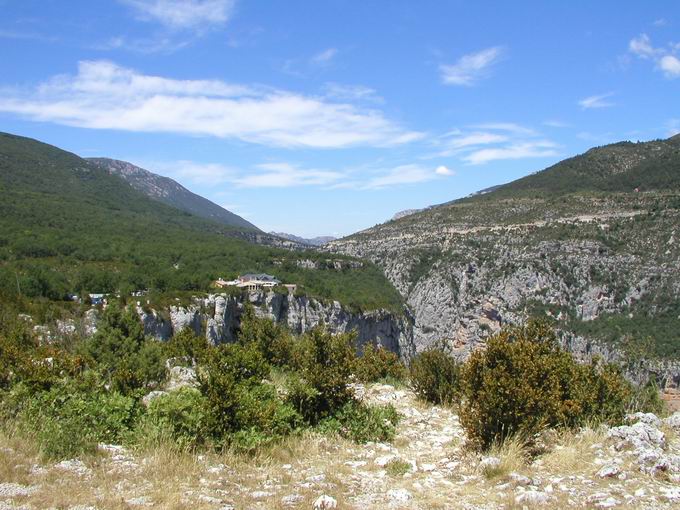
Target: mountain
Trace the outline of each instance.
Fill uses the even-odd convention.
[[[239,216],[192,192],[170,178],[158,175],[124,161],[105,158],[86,158],[92,163],[112,174],[121,177],[134,188],[153,199],[202,218],[208,219],[228,226],[259,231],[257,227]]]
[[[272,237],[258,231],[250,231],[202,218],[150,198],[119,177],[76,155],[31,139],[0,132],[0,300],[40,302],[64,300],[68,294],[86,292],[120,292],[124,294],[134,290],[148,289],[161,300],[170,296],[209,291],[212,281],[219,277],[232,278],[247,272],[273,273],[284,282],[298,284],[299,292],[328,300],[336,300],[359,310],[386,308],[401,311],[402,300],[377,267],[339,255],[329,260],[328,254],[311,251],[292,251],[249,243],[242,239],[244,232],[253,237]]]
[[[577,345],[606,345],[634,357],[680,358],[680,154],[680,135],[669,139],[640,143],[623,142],[593,149],[537,173],[482,193],[430,208],[332,242],[324,247],[326,251],[366,258],[379,265],[407,302],[415,318],[415,341],[419,350],[441,342],[462,357],[483,343],[485,338],[505,323],[519,323],[534,315],[553,318],[564,332],[564,341]]]
[[[335,237],[329,236],[320,236],[312,238],[305,238],[290,234],[278,232],[270,232],[271,235],[275,236],[308,246],[322,246],[336,239]]]

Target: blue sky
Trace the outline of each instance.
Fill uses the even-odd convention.
[[[593,146],[621,140],[650,140],[680,132],[680,4],[674,1],[523,2],[443,1],[386,1],[108,0],[0,0],[0,130],[33,137],[85,156],[106,156],[126,160],[167,176],[266,229],[307,236],[348,234],[389,219],[396,211],[440,203],[534,172]]]

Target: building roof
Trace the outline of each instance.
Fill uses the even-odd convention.
[[[238,278],[245,281],[253,280],[257,280],[265,282],[280,282],[277,278],[271,275],[263,273],[257,274],[253,274],[249,273],[249,274],[242,275]]]

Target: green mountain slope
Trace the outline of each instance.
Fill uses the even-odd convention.
[[[332,252],[367,258],[379,265],[404,297],[416,318],[415,341],[419,348],[444,341],[464,356],[504,323],[518,323],[535,314],[555,318],[563,330],[587,339],[599,339],[618,346],[645,346],[645,356],[680,357],[680,155],[680,135],[669,139],[642,143],[625,142],[596,148],[532,175],[473,196],[432,207],[333,242],[325,248]]]
[[[287,282],[298,283],[310,295],[339,301],[362,308],[400,308],[400,297],[377,268],[370,264],[345,264],[342,270],[333,270],[331,265],[317,264],[323,269],[303,269],[298,262],[302,259],[324,262],[329,256],[315,252],[295,252],[251,244],[233,237],[240,234],[241,230],[203,219],[151,199],[119,178],[75,155],[31,139],[0,133],[0,290],[7,299],[19,297],[62,299],[69,293],[127,291],[147,288],[160,292],[207,291],[211,281],[220,276],[231,277],[246,271],[270,272]]]
[[[172,179],[155,174],[149,171],[123,161],[106,158],[87,158],[88,161],[109,172],[122,178],[134,188],[153,199],[202,218],[233,227],[259,231],[256,226],[239,216],[188,190]]]

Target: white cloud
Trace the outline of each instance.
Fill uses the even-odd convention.
[[[455,175],[455,171],[446,167],[447,166],[440,165],[435,170],[436,175],[447,176]]]
[[[140,19],[157,22],[171,29],[196,29],[203,30],[207,27],[221,25],[227,22],[232,14],[235,2],[234,0],[119,0],[125,4],[131,6],[136,12]]]
[[[344,177],[343,173],[329,170],[307,169],[302,169],[297,166],[286,163],[269,163],[256,166],[259,172],[241,176],[234,180],[235,184],[242,187],[262,188],[267,187],[282,188],[302,186],[328,186],[336,183]]]
[[[555,119],[551,119],[546,121],[545,122],[544,120],[543,125],[550,127],[557,128],[565,128],[570,127],[570,125],[560,120]]]
[[[659,67],[664,73],[668,78],[674,78],[680,76],[680,59],[672,55],[666,55],[660,59],[658,63]]]
[[[605,108],[614,106],[614,103],[606,100],[615,94],[611,92],[603,94],[590,96],[580,100],[578,102],[582,109],[594,109]]]
[[[311,63],[315,65],[326,65],[330,63],[339,51],[335,48],[329,48],[313,56],[310,60]]]
[[[455,64],[451,65],[442,64],[439,68],[443,82],[448,85],[472,85],[479,80],[487,76],[490,68],[500,60],[504,52],[503,47],[497,46],[462,56]]]
[[[640,58],[653,60],[656,65],[656,69],[661,70],[667,78],[676,78],[680,76],[680,60],[675,54],[680,51],[680,44],[670,42],[666,48],[655,48],[646,34],[642,34],[629,42],[629,50],[634,54]]]
[[[280,147],[339,148],[359,145],[381,147],[406,143],[421,138],[422,133],[406,130],[387,118],[378,110],[361,108],[353,104],[331,102],[325,99],[278,90],[252,87],[215,80],[179,80],[142,74],[106,61],[80,62],[77,76],[56,76],[33,90],[3,94],[0,98],[0,111],[14,114],[31,120],[94,129],[110,129],[138,132],[164,132],[242,140],[247,142]]]
[[[439,157],[450,156],[456,156],[464,163],[475,165],[482,164],[497,160],[522,159],[527,158],[548,157],[557,155],[557,145],[551,141],[544,138],[533,129],[513,123],[501,123],[497,122],[474,125],[464,130],[458,129],[448,133],[437,141],[437,145],[444,148],[435,156]]]
[[[657,56],[660,50],[654,48],[651,44],[650,38],[646,34],[642,34],[637,37],[632,39],[629,43],[629,50],[634,54],[642,58],[653,58]]]
[[[360,85],[348,85],[330,82],[325,84],[324,89],[327,97],[343,101],[364,101],[376,103],[383,103],[384,99],[378,95],[375,89]]]
[[[398,166],[370,179],[359,186],[363,189],[379,189],[391,186],[427,182],[442,176],[448,176],[453,175],[453,172],[443,166],[438,167],[434,169],[415,164],[407,164]]]
[[[680,134],[680,119],[675,118],[677,119],[670,119],[666,124],[667,132],[667,136],[670,137]]]
[[[136,161],[134,164],[149,171],[175,179],[182,183],[189,183],[203,185],[219,184],[232,181],[238,174],[238,169],[221,164],[211,163],[203,163],[186,160],[180,160],[178,161]]]

